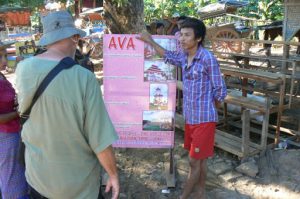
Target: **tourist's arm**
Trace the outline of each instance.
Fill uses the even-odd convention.
[[[118,138],[112,123],[107,112],[102,96],[99,84],[93,73],[89,73],[90,77],[87,82],[85,98],[84,103],[84,133],[91,148],[94,152],[98,160],[105,170],[109,176],[109,178],[107,182],[106,191],[112,190],[113,195],[112,199],[117,199],[119,194],[119,183],[116,162],[113,150],[111,146]]]
[[[10,121],[18,117],[18,113],[16,112],[9,112],[11,113],[0,114],[0,123],[5,123]]]
[[[109,179],[108,179],[105,191],[106,192],[110,191],[111,188],[112,190],[112,199],[117,199],[119,194],[120,189],[118,175],[116,164],[116,162],[112,147],[110,146],[105,149],[97,154],[98,159],[100,163],[103,167],[109,176]]]

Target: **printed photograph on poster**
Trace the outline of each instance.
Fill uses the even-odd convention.
[[[150,105],[149,109],[152,110],[167,110],[168,108],[168,85],[166,84],[150,84]]]
[[[174,129],[174,113],[171,111],[143,111],[143,130],[146,131],[173,131]]]
[[[176,49],[176,39],[162,39],[154,38],[154,42],[155,41],[161,46],[166,49],[171,51],[175,51]],[[154,59],[162,59],[156,52],[153,47],[146,43],[145,44],[144,55],[145,59],[149,60],[149,59],[153,60]]]
[[[144,62],[144,81],[156,82],[165,81],[175,81],[176,79],[176,67],[170,64],[166,64],[163,60],[154,60],[150,61],[150,60]]]

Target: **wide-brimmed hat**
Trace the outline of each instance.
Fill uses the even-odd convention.
[[[180,15],[178,12],[175,12],[172,16],[173,18],[177,18],[181,16]]]
[[[16,42],[4,42],[0,41],[0,50],[6,49],[8,47],[15,43]]]
[[[39,41],[39,45],[44,46],[46,46],[54,43],[63,39],[68,38],[74,35],[79,35],[83,38],[86,34],[84,31],[79,29],[75,27],[73,18],[72,17],[67,11],[58,11],[56,12],[49,13],[49,14],[42,18],[43,30],[43,35]]]

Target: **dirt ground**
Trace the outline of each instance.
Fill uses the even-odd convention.
[[[223,151],[216,149],[216,153],[214,157],[208,160],[207,198],[212,199],[281,199],[289,198],[290,199],[300,199],[300,170],[298,169],[300,164],[300,150],[284,150],[272,151],[273,160],[274,165],[269,165],[267,156],[261,157],[256,156],[248,160],[256,164],[259,171],[255,177],[251,177],[236,171],[236,167],[241,164],[240,160],[233,156]],[[164,170],[164,164],[168,163],[169,159],[169,153],[167,149],[116,149],[116,153],[120,175],[121,187],[121,191],[120,198],[133,199],[177,199],[182,191],[182,188],[188,174],[188,153],[182,148],[183,136],[183,132],[177,129],[175,137],[175,152],[174,152],[176,163],[176,187],[168,189],[166,185],[166,180]],[[171,193],[162,193],[163,190]],[[105,198],[110,198],[107,194]]]

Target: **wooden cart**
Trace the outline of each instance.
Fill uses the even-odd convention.
[[[212,48],[215,54],[219,57],[226,57],[229,55],[221,53],[240,53],[242,49],[242,43],[235,41],[222,41],[218,39],[232,39],[245,38],[251,33],[252,29],[244,26],[241,21],[241,17],[232,14],[236,12],[239,7],[247,6],[247,3],[234,1],[227,1],[222,3],[217,3],[211,4],[202,8],[198,10],[201,20],[213,19],[215,22],[214,26],[207,27],[207,39],[211,41]],[[233,23],[228,21],[223,17],[229,15],[232,17],[239,18],[238,20]]]

